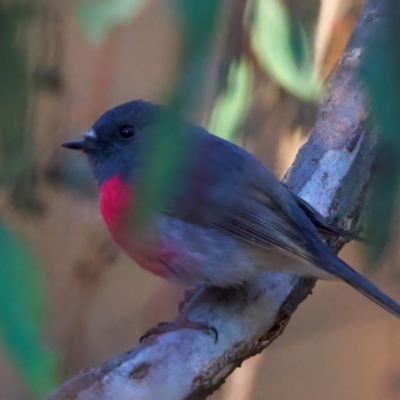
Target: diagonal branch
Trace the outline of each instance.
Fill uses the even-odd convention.
[[[266,273],[261,276],[258,286],[230,294],[214,289],[196,289],[208,290],[207,297],[190,315],[191,320],[203,322],[219,331],[219,340],[215,344],[213,338],[198,331],[186,329],[152,338],[124,354],[117,356],[103,365],[81,373],[66,383],[50,396],[48,400],[139,399],[203,399],[223,384],[226,377],[246,359],[260,352],[282,333],[295,309],[308,295],[316,281],[281,273]],[[362,16],[328,86],[328,93],[320,107],[316,124],[309,140],[298,153],[295,163],[287,173],[284,182],[330,220],[334,219],[343,227],[354,226],[359,215],[370,174],[376,140],[376,132],[366,130],[364,122],[368,114],[368,100],[364,89],[357,77],[357,69],[367,42],[386,26],[386,0],[368,0]],[[338,241],[330,244],[337,252],[345,242]]]

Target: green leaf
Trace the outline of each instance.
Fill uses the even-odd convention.
[[[209,131],[227,140],[233,140],[241,126],[241,124],[245,117],[249,106],[253,79],[251,70],[245,58],[231,64],[229,71],[227,85],[225,89],[219,96],[216,101],[210,118],[209,127]]]
[[[221,0],[170,0],[171,4],[175,6],[179,19],[181,34],[181,49],[176,76],[171,89],[166,98],[166,113],[152,128],[150,143],[144,154],[146,162],[141,174],[138,202],[135,208],[136,216],[142,223],[153,213],[166,207],[173,194],[180,190],[184,190],[186,169],[191,160],[192,151],[195,151],[192,139],[182,128],[181,115],[191,109],[198,100],[207,67],[206,63],[214,34],[216,23],[220,8]]]
[[[297,27],[300,37],[298,38],[301,43],[302,55],[302,60],[297,60],[293,52],[291,37],[291,28],[289,19],[285,8],[280,0],[255,0],[254,6],[255,6],[251,29],[251,41],[261,63],[267,72],[288,91],[303,100],[312,101],[320,100],[323,95],[323,84],[316,74],[313,65],[311,46],[304,31],[301,27]]]
[[[15,236],[0,222],[0,335],[7,349],[11,354],[34,394],[39,398],[51,391],[56,386],[55,369],[55,360],[51,352],[42,345],[40,337],[45,308],[44,291],[39,277],[37,268],[31,257]]]
[[[374,171],[371,183],[371,192],[366,224],[366,234],[368,241],[376,245],[368,247],[366,257],[370,267],[377,267],[379,260],[391,238],[394,228],[398,230],[394,216],[398,202],[400,175],[400,136],[399,132],[400,122],[400,49],[398,45],[398,40],[400,33],[400,27],[398,21],[400,14],[400,3],[396,0],[388,0],[388,6],[387,21],[382,30],[368,41],[360,68],[360,76],[364,81],[371,97],[372,111],[371,119],[379,126],[378,146],[375,155]]]
[[[76,12],[79,23],[89,39],[96,44],[100,43],[114,26],[128,21],[144,2],[144,0],[78,0],[76,8]]]
[[[181,186],[183,181],[182,176],[188,160],[190,137],[183,132],[180,116],[175,109],[167,108],[162,116],[150,127],[148,132],[149,140],[148,145],[144,148],[142,156],[145,161],[145,167],[139,179],[140,190],[138,190],[138,205],[135,209],[135,218],[139,224],[145,224],[152,213],[162,210],[166,205],[172,196]]]

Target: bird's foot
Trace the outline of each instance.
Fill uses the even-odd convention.
[[[214,327],[198,322],[191,321],[185,318],[179,318],[174,321],[166,323],[164,322],[160,323],[155,327],[151,328],[140,338],[140,342],[143,342],[152,336],[164,334],[164,333],[176,331],[182,329],[192,329],[199,330],[206,334],[214,336],[214,341],[217,342],[218,338],[218,331]]]

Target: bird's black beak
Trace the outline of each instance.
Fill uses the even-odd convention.
[[[80,140],[74,140],[63,143],[62,144],[61,146],[66,148],[74,150],[83,151],[87,150],[88,146],[86,140],[84,139]]]
[[[69,149],[81,151],[86,152],[90,152],[90,150],[93,150],[96,146],[97,136],[95,131],[91,128],[86,133],[82,139],[78,140],[74,140],[63,143],[61,146]]]

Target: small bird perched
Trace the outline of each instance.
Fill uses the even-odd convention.
[[[139,177],[144,165],[143,157],[144,151],[155,132],[156,123],[166,111],[160,106],[139,100],[135,100],[116,107],[103,114],[81,140],[70,141],[63,144],[66,148],[83,151],[88,157],[100,188],[100,209],[105,222],[114,239],[127,254],[143,268],[166,279],[192,286],[202,284],[220,287],[232,287],[255,281],[261,272],[271,270],[286,271],[291,273],[323,279],[339,278],[396,316],[400,318],[400,305],[340,259],[321,241],[319,233],[351,237],[349,233],[326,223],[320,214],[281,183],[266,166],[245,150],[210,133],[201,127],[182,120],[182,125],[186,135],[190,135],[194,148],[189,165],[182,178],[184,182],[172,196],[165,208],[155,213],[140,230],[133,217]],[[204,329],[204,326],[197,326],[187,321],[187,327]]]

